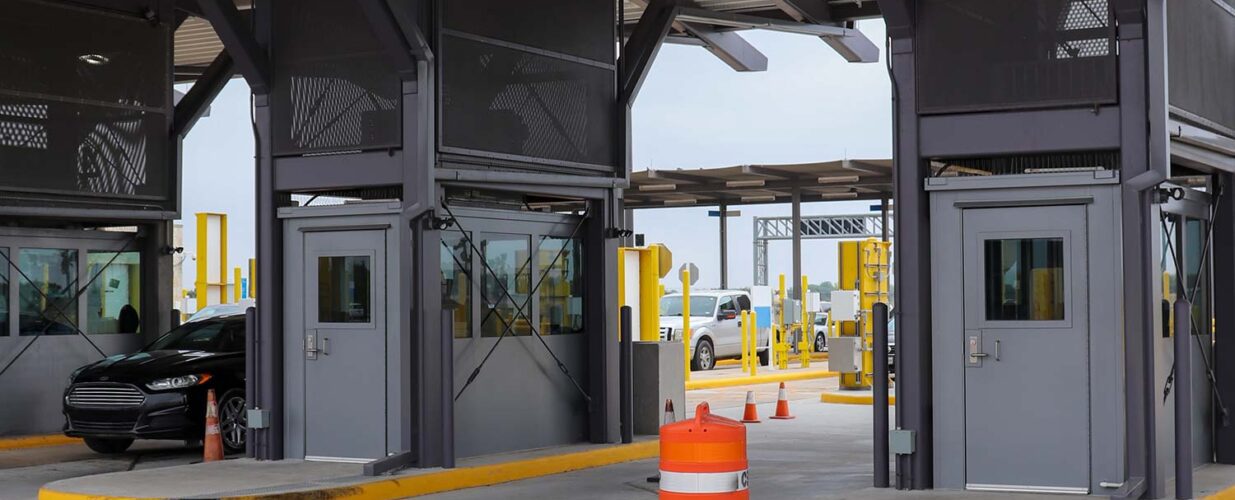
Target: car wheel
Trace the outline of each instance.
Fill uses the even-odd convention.
[[[245,437],[247,426],[247,419],[245,397],[243,390],[239,389],[231,389],[224,394],[219,403],[219,410],[218,414],[220,433],[224,447],[229,452],[239,452],[245,450]]]
[[[98,453],[105,454],[117,454],[122,453],[130,447],[134,440],[130,439],[98,438],[86,437],[84,440],[85,444],[92,450]]]
[[[711,341],[705,338],[700,340],[697,344],[692,363],[692,370],[706,371],[714,369],[715,363],[715,355]]]
[[[770,366],[769,351],[770,350],[766,349],[764,351],[758,352],[757,356],[758,358],[758,362],[760,366]]]
[[[815,337],[814,346],[815,352],[825,352],[827,349],[826,335],[822,332],[818,332]]]

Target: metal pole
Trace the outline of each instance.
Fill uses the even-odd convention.
[[[684,380],[688,382],[690,380],[691,368],[691,360],[692,354],[690,348],[691,337],[690,324],[691,311],[690,306],[690,270],[687,268],[682,270],[681,275],[681,281],[683,286],[682,297],[682,307],[683,325],[681,338],[684,346]]]
[[[728,289],[727,271],[728,265],[727,238],[727,205],[722,202],[719,206],[720,215],[719,230],[720,264],[720,289]]]
[[[1177,499],[1193,499],[1192,456],[1192,391],[1191,306],[1184,294],[1178,294],[1174,306],[1174,336],[1175,366],[1174,398],[1175,428],[1175,482]]]
[[[619,405],[621,415],[620,419],[621,439],[623,443],[628,444],[633,442],[633,423],[634,418],[633,401],[633,357],[632,320],[632,307],[623,305],[620,309],[619,382],[620,400]]]
[[[800,290],[798,285],[801,281],[802,277],[801,248],[802,239],[801,212],[801,188],[794,188],[792,191],[792,263],[792,270],[794,279],[793,284],[793,298],[802,299],[804,290]],[[782,295],[782,299],[786,298]]]
[[[881,219],[881,241],[885,242],[889,240],[889,228],[888,224],[889,200],[887,197],[881,199],[880,211]]]
[[[448,469],[455,468],[456,464],[454,416],[454,372],[453,359],[454,323],[453,310],[443,308],[440,315],[441,327],[441,371],[440,396],[441,400],[442,458],[442,467]]]
[[[873,310],[873,320],[874,378],[872,386],[873,392],[873,409],[874,477],[874,487],[885,488],[890,487],[889,436],[889,419],[888,354],[888,316],[889,310],[887,304],[881,302],[875,304]]]

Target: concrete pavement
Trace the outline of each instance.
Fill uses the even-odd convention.
[[[137,441],[129,451],[116,455],[100,455],[80,443],[76,444],[0,451],[0,500],[27,500],[37,498],[39,488],[49,482],[70,478],[113,472],[148,469],[193,463],[202,459],[201,446],[187,447],[179,441]]]

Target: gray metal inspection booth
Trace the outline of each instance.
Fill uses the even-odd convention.
[[[1173,477],[1180,497],[1190,497],[1192,468],[1210,462],[1235,463],[1235,442],[1226,407],[1235,396],[1232,254],[1235,231],[1229,191],[1235,170],[1235,97],[1205,89],[1226,88],[1232,80],[1235,7],[1227,1],[1043,0],[1020,2],[961,0],[880,0],[888,26],[895,111],[898,376],[895,448],[898,487],[1093,494],[1124,498],[1163,498]]]
[[[850,61],[875,61],[877,47],[852,27],[852,19],[877,16],[874,3],[837,2],[836,12],[768,4],[738,12],[724,2],[633,1],[367,0],[349,3],[320,0],[259,0],[240,10],[227,0],[203,0],[178,4],[209,22],[227,58],[252,89],[256,144],[259,282],[281,284],[263,292],[249,351],[251,454],[256,457],[370,462],[370,468],[451,466],[458,457],[582,442],[616,442],[619,438],[615,255],[619,238],[628,232],[621,221],[621,193],[629,176],[629,109],[662,41],[702,45],[738,71],[765,70],[767,60],[735,31],[762,27],[819,37]]]
[[[59,433],[65,423],[61,414],[66,380],[75,369],[108,356],[135,351],[169,328],[173,319],[171,283],[175,256],[172,222],[181,216],[179,145],[206,108],[198,95],[179,97],[172,90],[171,37],[185,17],[177,14],[171,1],[110,1],[44,2],[17,0],[0,3],[0,111],[0,395],[0,437]],[[126,425],[119,422],[81,422],[85,425]]]

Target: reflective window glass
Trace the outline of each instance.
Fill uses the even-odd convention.
[[[73,334],[78,320],[76,294],[78,279],[78,254],[77,250],[26,248],[19,251],[18,266],[25,278],[21,278],[20,287],[19,330],[21,335],[64,335]]]
[[[138,333],[140,329],[140,252],[130,252],[90,251],[87,255],[87,279],[93,279],[87,287],[86,295],[87,305],[87,333]]]
[[[531,335],[527,318],[531,317],[528,299],[530,291],[530,238],[525,235],[489,235],[480,243],[482,257],[492,272],[485,271],[481,293],[483,318],[481,327],[483,337],[499,337],[509,325],[510,330],[506,335]],[[523,307],[523,314],[518,313]]]
[[[992,239],[984,242],[985,286],[985,298],[986,320],[991,321],[1030,321],[1063,320],[1065,315],[1064,243],[1061,238]]]
[[[322,323],[367,323],[371,321],[371,301],[370,293],[371,271],[371,258],[367,256],[324,256],[318,258],[318,321]]]
[[[470,338],[472,325],[471,302],[471,254],[470,247],[461,232],[443,232],[440,262],[442,294],[442,308],[452,311],[453,338]]]
[[[581,245],[579,240],[549,237],[541,243],[538,255],[540,321],[540,332],[547,335],[558,334],[580,333],[584,330],[583,315],[583,290],[581,276],[582,263],[581,258]]]

